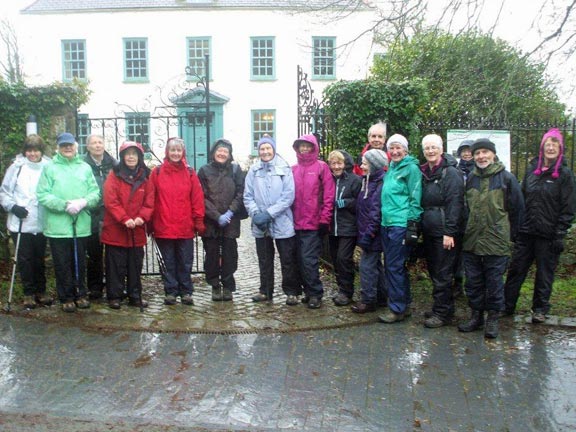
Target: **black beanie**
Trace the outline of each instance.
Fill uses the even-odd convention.
[[[496,153],[496,147],[494,143],[488,139],[486,138],[480,138],[476,140],[475,140],[471,147],[471,151],[473,155],[475,154],[476,150],[481,149],[486,149],[492,151],[495,155]]]

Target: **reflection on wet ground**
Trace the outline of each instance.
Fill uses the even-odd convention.
[[[0,429],[19,432],[44,430],[77,431],[108,431],[274,430],[345,431],[565,431],[576,429],[576,330],[569,328],[542,327],[506,322],[498,339],[486,342],[481,333],[459,334],[454,328],[424,329],[416,319],[390,326],[375,324],[346,328],[281,334],[184,334],[122,331],[99,333],[10,316],[0,316]]]

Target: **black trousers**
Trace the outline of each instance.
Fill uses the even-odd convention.
[[[355,266],[353,256],[356,245],[356,237],[338,236],[329,236],[329,245],[331,257],[335,272],[336,280],[339,288],[339,292],[345,295],[349,298],[352,298],[354,291],[354,284]]]
[[[58,298],[61,303],[70,302],[87,295],[86,289],[84,281],[85,277],[85,238],[50,238],[49,241],[53,260]]]
[[[30,296],[44,294],[46,290],[45,263],[46,246],[47,242],[46,237],[41,233],[36,234],[26,233],[21,233],[17,261],[17,268],[20,275],[24,296]],[[10,232],[15,246],[18,240],[18,233]]]
[[[139,301],[142,288],[141,283],[141,272],[143,264],[144,251],[143,247],[126,248],[117,246],[106,245],[106,283],[107,297],[108,301],[122,299],[125,290],[129,298],[135,301]]]
[[[510,258],[506,256],[495,256],[491,255],[483,256],[468,252],[464,252],[463,258],[466,278],[465,289],[469,305],[471,309],[479,311],[495,311],[499,312],[504,310],[504,275]]]
[[[205,252],[204,263],[204,267],[207,283],[213,287],[219,287],[219,283],[222,282],[222,287],[233,292],[236,291],[236,285],[234,275],[238,267],[238,248],[236,239],[224,237],[214,238],[203,237],[202,240]]]
[[[86,249],[87,257],[86,266],[87,288],[89,293],[96,296],[101,296],[104,289],[104,261],[103,259],[104,247],[100,240],[99,233],[92,233],[92,235],[86,238]]]
[[[267,236],[262,238],[256,238],[256,246],[260,275],[260,293],[267,295],[271,297],[274,291],[274,261],[275,255],[274,242],[278,251],[282,276],[282,281],[281,285],[284,293],[287,295],[302,295],[302,288],[298,268],[296,236],[284,239],[274,239]]]
[[[550,305],[549,301],[552,291],[555,271],[558,264],[560,255],[553,252],[551,247],[552,243],[551,239],[525,234],[520,234],[516,241],[504,289],[505,293],[505,307],[507,311],[514,312],[520,293],[521,287],[525,280],[530,267],[535,260],[536,266],[536,270],[532,303],[532,310],[535,312],[548,313],[550,309]]]
[[[452,286],[454,266],[457,250],[453,248],[449,250],[443,248],[443,237],[438,237],[424,236],[424,250],[428,271],[433,284],[433,303],[432,312],[439,317],[443,319],[451,318],[454,314],[454,303]]]

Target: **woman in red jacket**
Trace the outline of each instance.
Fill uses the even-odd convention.
[[[155,199],[153,221],[153,230],[156,241],[165,263],[166,270],[163,276],[165,295],[164,304],[169,305],[175,305],[179,296],[183,305],[193,305],[193,285],[191,277],[191,271],[194,255],[194,238],[195,234],[202,236],[205,231],[204,217],[205,213],[204,196],[199,179],[193,168],[189,167],[186,161],[185,142],[179,138],[170,138],[167,143],[164,162],[152,172],[151,179],[154,184],[155,192]]]
[[[109,175],[104,185],[103,198],[105,209],[101,239],[102,243],[106,245],[106,288],[109,307],[113,309],[120,309],[120,303],[125,287],[128,295],[128,305],[146,307],[148,303],[141,299],[141,282],[140,278],[143,262],[144,253],[143,246],[147,244],[145,225],[152,217],[154,201],[154,193],[153,184],[149,180],[149,170],[144,163],[144,153],[141,144],[127,140],[120,146],[120,163],[113,168],[113,174]]]

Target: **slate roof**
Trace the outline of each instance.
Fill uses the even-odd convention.
[[[317,10],[325,8],[334,9],[358,9],[356,2],[348,0],[38,0],[20,11],[24,14],[44,14],[86,12],[92,12],[152,9],[174,10],[193,9],[213,9],[217,8],[228,9],[294,9],[305,8]]]

